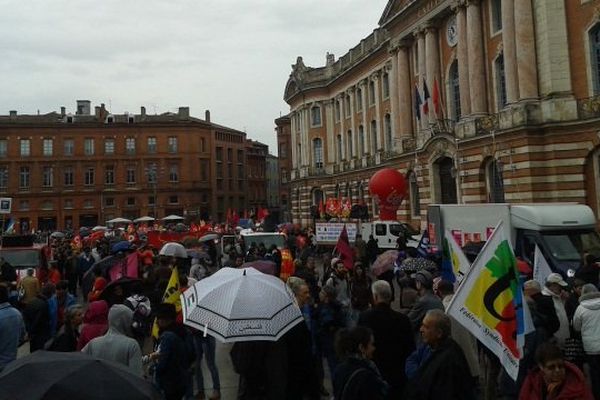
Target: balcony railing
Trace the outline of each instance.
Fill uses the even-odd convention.
[[[475,120],[476,134],[481,135],[488,134],[499,129],[499,122],[497,114],[491,114],[479,117]]]
[[[432,135],[447,134],[454,136],[454,129],[455,121],[448,119],[439,119],[434,122],[430,124],[431,130]]]
[[[600,95],[591,97],[577,100],[578,115],[580,119],[589,119],[596,118],[600,117]]]
[[[312,176],[318,176],[325,175],[326,173],[325,169],[323,167],[319,166],[311,166],[309,169],[309,175]]]

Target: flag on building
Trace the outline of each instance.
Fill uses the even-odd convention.
[[[334,249],[333,252],[339,254],[340,259],[342,260],[346,269],[351,270],[353,267],[354,262],[353,257],[353,251],[349,243],[348,233],[347,232],[346,225],[344,224],[342,231],[341,231]]]
[[[461,282],[469,270],[470,266],[470,263],[450,231],[446,228],[443,245],[442,276],[447,279],[444,275],[448,276],[448,280],[455,283],[457,286]]]
[[[180,289],[179,282],[179,276],[177,267],[173,267],[171,275],[164,293],[162,299],[161,303],[165,303],[174,304],[176,308],[177,314],[181,311]],[[152,331],[152,336],[157,339],[159,331],[156,319],[155,319],[153,324]]]
[[[422,102],[421,97],[419,93],[418,85],[415,85],[415,114],[417,119],[420,120],[421,118],[421,110]]]
[[[536,244],[534,256],[533,277],[534,280],[540,283],[541,286],[544,287],[547,278],[552,272],[550,267],[538,246]]]
[[[430,96],[428,88],[425,79],[423,79],[423,113],[428,116],[429,110],[429,102]]]
[[[520,360],[523,355],[524,335],[532,330],[533,326],[526,302],[524,302],[522,286],[519,280],[519,275],[513,250],[506,235],[501,221],[487,242],[459,287],[448,308],[447,313],[454,318],[469,331],[499,359],[509,376],[516,380],[518,373]]]
[[[432,101],[435,115],[439,118],[441,114],[440,111],[441,111],[440,104],[440,91],[437,79],[436,77],[434,80],[433,92],[432,95]]]

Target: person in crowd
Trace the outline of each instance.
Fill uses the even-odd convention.
[[[424,270],[420,270],[411,277],[414,279],[419,296],[418,300],[414,303],[408,315],[417,342],[419,342],[419,330],[426,313],[430,310],[436,309],[440,310],[444,310],[444,307],[441,301],[433,292],[433,278],[430,272]]]
[[[156,315],[157,324],[159,328],[159,338],[157,351],[151,354],[151,358],[156,359],[155,376],[155,380],[159,388],[163,393],[166,400],[180,400],[185,395],[189,379],[189,369],[186,361],[188,356],[185,342],[187,333],[181,325],[176,324],[177,312],[174,304],[162,303],[157,306]],[[110,324],[110,311],[109,313],[109,326]]]
[[[320,289],[318,283],[318,274],[316,270],[315,261],[313,256],[309,256],[305,265],[299,260],[295,260],[294,263],[298,262],[294,272],[294,276],[298,277],[305,281],[309,288],[310,296],[311,300],[310,303],[313,304],[319,302],[319,295]]]
[[[417,301],[419,297],[418,290],[417,292],[415,281],[408,275],[404,271],[400,271],[397,276],[397,280],[399,288],[398,297],[398,303],[399,311],[405,314],[409,313],[413,306]]]
[[[367,244],[363,239],[361,234],[357,233],[354,245],[354,250],[356,258],[356,260],[360,261],[363,265],[368,265],[369,259],[368,261],[367,252]]]
[[[336,332],[345,325],[341,310],[341,306],[337,303],[335,290],[329,286],[324,286],[319,293],[319,302],[316,307],[315,316],[317,327],[316,329],[318,346],[320,356],[324,357],[327,363],[330,372],[330,376],[333,376],[337,362],[334,345]],[[320,358],[318,362],[322,362]]]
[[[209,275],[208,269],[204,264],[204,260],[198,257],[194,257],[191,261],[190,276],[193,279],[197,282],[203,279]]]
[[[98,301],[102,292],[109,282],[102,276],[100,270],[94,270],[95,277],[93,285],[90,291],[87,295],[88,302]]]
[[[374,282],[371,288],[372,293],[373,307],[361,313],[357,325],[368,327],[372,331],[377,347],[374,352],[373,359],[385,381],[390,385],[388,399],[396,399],[400,397],[403,391],[406,379],[404,371],[406,358],[411,354],[415,347],[411,325],[407,316],[391,309],[391,289],[387,281],[379,280]]]
[[[381,375],[376,365],[372,360],[376,347],[373,333],[369,328],[362,326],[343,329],[339,331],[336,337],[336,351],[340,360],[332,379],[335,400],[382,400],[388,398],[388,385]]]
[[[368,309],[371,299],[371,280],[366,273],[363,264],[360,262],[355,262],[352,277],[350,281],[350,288],[351,304],[353,312],[353,319],[354,321],[358,320],[358,315],[362,312]]]
[[[8,301],[9,295],[9,290],[7,284],[1,283],[0,286],[0,373],[5,366],[17,358],[18,346],[26,339],[26,332],[24,320],[21,314],[17,309],[10,305]]]
[[[68,283],[68,291],[71,295],[76,296],[77,294],[77,286],[79,278],[78,273],[78,256],[70,247],[66,249],[65,254],[64,269],[65,267],[65,279]]]
[[[317,373],[315,366],[313,345],[309,329],[310,321],[306,320],[307,315],[303,313],[305,317],[305,323],[300,323],[295,326],[283,336],[282,340],[285,346],[287,359],[286,396],[287,400],[320,399],[320,390]],[[310,294],[308,286],[302,279],[295,277],[290,277],[286,283],[294,295],[298,307],[302,310],[308,303],[310,299]]]
[[[570,327],[564,303],[564,298],[569,294],[565,291],[568,285],[559,273],[551,273],[546,279],[545,286],[542,290],[542,294],[551,298],[553,302],[556,314],[559,321],[559,325],[558,330],[553,334],[560,348],[564,348],[565,342],[570,336]]]
[[[61,273],[59,269],[59,265],[57,260],[50,260],[49,263],[48,281],[54,285],[56,286],[61,280]]]
[[[68,292],[68,285],[69,285],[67,281],[60,281],[56,286],[56,291],[53,297],[50,302],[52,305],[56,304],[56,322],[55,329],[60,329],[64,322],[65,318],[65,310],[71,306],[76,304],[76,298],[72,294]]]
[[[368,261],[371,265],[374,262],[379,254],[379,247],[376,239],[374,239],[373,235],[370,235],[367,244],[367,255]]]
[[[82,252],[77,259],[77,272],[78,280],[79,284],[83,292],[83,277],[92,267],[96,261],[92,254],[91,248],[89,246],[85,246]],[[87,297],[87,293],[82,293],[85,299]]]
[[[429,355],[422,358],[414,376],[406,387],[404,400],[428,400],[447,399],[466,400],[475,399],[475,395],[469,366],[460,346],[450,337],[452,326],[450,318],[440,309],[431,309],[426,312],[420,330],[423,344],[429,347]]]
[[[572,325],[572,320],[575,312],[579,304],[579,299],[582,293],[582,289],[586,282],[579,278],[573,278],[571,284],[571,290],[565,302],[565,309],[567,316],[568,320]]]
[[[108,312],[108,331],[103,335],[92,339],[80,350],[84,353],[121,364],[129,368],[135,374],[139,376],[143,375],[142,362],[142,355],[141,350],[136,340],[131,337],[132,333],[131,328],[133,316],[133,311],[127,306],[120,304],[114,304]],[[90,307],[95,304],[101,302],[93,302]]]
[[[87,309],[83,317],[83,322],[82,327],[77,344],[77,351],[80,351],[88,342],[97,337],[104,335],[108,328],[108,303],[102,299],[89,304]]]
[[[54,338],[45,345],[46,349],[51,351],[66,352],[73,352],[77,350],[77,343],[79,335],[79,328],[83,320],[83,306],[75,304],[68,307],[64,312],[64,321]]]
[[[521,388],[519,396],[519,400],[595,400],[586,382],[583,373],[574,365],[564,360],[564,357],[559,347],[552,343],[546,342],[537,347],[535,358],[538,366],[532,369],[528,374]]]
[[[558,329],[560,325],[556,312],[552,298],[542,294],[542,289],[540,283],[534,280],[528,280],[523,285],[524,291],[524,295],[529,307],[536,332],[536,343],[543,343],[550,339]]]
[[[342,260],[335,257],[332,261],[333,270],[330,277],[326,281],[325,285],[334,288],[336,295],[336,301],[340,304],[346,325],[349,326],[351,319],[350,285],[349,284],[347,271]]]
[[[597,399],[600,399],[600,293],[594,284],[587,283],[582,288],[580,300],[580,304],[576,310],[573,319],[573,329],[581,333],[581,337],[583,345],[590,371],[591,384],[594,395]]]
[[[216,364],[216,342],[214,337],[209,335],[205,336],[202,331],[195,331],[193,334],[193,338],[196,358],[195,373],[197,388],[197,393],[196,398],[200,400],[205,400],[205,390],[204,379],[202,371],[201,362],[205,355],[206,364],[210,372],[213,385],[213,393],[207,398],[210,400],[217,400],[221,398],[220,387],[220,378],[218,368]]]
[[[599,278],[600,268],[594,255],[586,253],[583,258],[583,265],[576,270],[575,277],[581,279],[586,283],[590,283],[598,287],[599,282]]]
[[[39,280],[34,276],[34,268],[28,268],[26,272],[26,276],[19,281],[18,288],[19,292],[22,292],[21,302],[26,305],[28,304],[40,293],[41,287]]]
[[[30,354],[43,348],[45,344],[51,337],[51,327],[50,308],[47,300],[54,294],[54,287],[50,282],[42,288],[41,293],[28,303],[23,311],[23,315],[29,339],[30,349]]]

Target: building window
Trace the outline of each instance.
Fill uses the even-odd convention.
[[[87,209],[91,209],[94,208],[94,204],[93,200],[89,199],[85,199],[83,203],[83,208]]]
[[[73,209],[73,200],[71,199],[66,199],[64,202],[64,208],[67,209]]]
[[[450,68],[449,75],[450,97],[450,103],[451,107],[450,114],[452,120],[457,121],[460,119],[461,113],[460,93],[458,61],[455,60],[452,64]]]
[[[105,154],[110,155],[114,154],[115,152],[115,140],[113,139],[105,139],[104,148],[104,150]]]
[[[345,113],[344,113],[346,118],[350,117],[351,113],[351,102],[350,95],[346,95],[345,97],[344,108]]]
[[[492,33],[496,33],[502,29],[502,17],[501,6],[502,0],[491,0],[491,17],[492,29]]]
[[[361,124],[359,127],[359,154],[365,154],[366,150],[365,145],[365,141],[364,128]]]
[[[48,138],[44,138],[46,139],[43,139],[43,155],[46,156],[52,156],[53,154],[53,139]]]
[[[393,140],[392,133],[391,118],[390,114],[386,114],[384,118],[384,130],[385,134],[386,148],[389,150],[393,149]]]
[[[19,186],[20,189],[28,189],[30,185],[30,171],[29,167],[20,167]]]
[[[231,148],[227,148],[227,160],[230,164],[233,160],[233,150]]]
[[[362,111],[363,106],[362,93],[362,89],[360,88],[358,88],[356,92],[356,105],[357,111]]]
[[[377,128],[377,124],[375,120],[372,120],[370,125],[371,135],[372,154],[374,154],[377,150],[378,145],[377,134],[378,136]]]
[[[41,202],[40,208],[43,210],[52,210],[53,208],[53,202],[49,200],[48,200]]]
[[[20,142],[20,155],[23,157],[30,156],[31,152],[30,141],[29,139],[21,139]]]
[[[148,166],[147,171],[147,182],[151,184],[153,184],[157,183],[157,174],[158,168],[156,163],[152,163]]]
[[[53,168],[48,166],[44,166],[42,170],[42,186],[46,188],[52,187],[53,185]]]
[[[353,149],[352,136],[352,132],[353,131],[349,130],[347,132],[347,137],[348,153],[348,157],[351,158],[353,157]]]
[[[169,182],[177,182],[179,181],[178,172],[178,165],[171,165],[169,171]]]
[[[200,138],[200,152],[205,152],[206,150],[206,143],[205,138]]]
[[[95,179],[95,171],[93,167],[90,167],[86,168],[84,176],[84,183],[87,187],[88,186],[94,185]]]
[[[495,160],[491,160],[488,164],[486,173],[487,177],[486,182],[487,183],[488,201],[491,203],[504,203],[505,199],[502,169],[500,163]]]
[[[115,199],[112,197],[105,197],[104,202],[104,206],[107,207],[114,207],[115,205]]]
[[[64,186],[73,186],[74,184],[74,176],[73,169],[70,167],[66,167],[64,170]]]
[[[5,139],[0,139],[0,157],[4,158],[5,157],[7,156],[8,145],[8,141]]]
[[[93,155],[94,155],[94,139],[92,138],[86,138],[84,141],[84,154],[88,156]]]
[[[311,126],[315,127],[316,126],[321,126],[321,109],[320,107],[315,105],[311,109]]]
[[[105,169],[105,184],[108,185],[114,185],[115,181],[115,167],[113,166],[106,166]]]
[[[130,167],[127,167],[126,179],[126,183],[129,184],[135,184],[136,182],[136,168],[132,166],[128,166]]]
[[[418,181],[417,176],[415,172],[411,172],[409,176],[410,201],[411,215],[414,217],[420,217],[420,199]]]
[[[29,201],[27,200],[21,200],[19,203],[19,208],[21,211],[25,211],[29,210]]]
[[[208,161],[206,160],[202,160],[201,165],[201,177],[202,181],[207,181],[208,179],[208,174],[209,170]]]
[[[216,161],[218,162],[222,162],[223,160],[223,148],[221,147],[217,147],[216,150]]]
[[[178,196],[176,195],[172,195],[174,196],[169,196],[169,204],[177,204],[179,203],[178,198]]]
[[[383,98],[388,98],[390,93],[389,79],[389,75],[386,71],[383,75],[382,87],[383,91]]]
[[[0,190],[4,191],[7,189],[9,176],[8,175],[8,167],[0,167]]]
[[[370,105],[374,105],[376,96],[375,93],[375,83],[374,81],[370,81],[369,84],[369,103]]]
[[[497,104],[498,110],[503,109],[507,104],[506,83],[505,76],[504,59],[502,54],[498,56],[495,62],[496,74],[496,82],[497,100]]]
[[[150,206],[154,206],[156,201],[155,197],[153,196],[149,196],[148,199],[148,205]]]
[[[72,139],[65,139],[63,143],[64,155],[67,156],[72,156],[74,153],[74,140]]]
[[[321,138],[317,138],[313,140],[313,145],[314,167],[318,169],[324,168],[323,167],[323,147]]]
[[[337,161],[341,161],[343,156],[342,136],[341,135],[337,135],[336,140],[336,149]]]
[[[336,121],[340,121],[340,114],[341,116],[340,109],[340,103],[337,99],[335,102],[335,115]]]
[[[590,41],[591,57],[593,76],[593,84],[594,94],[600,93],[600,24],[597,24],[590,32]]]
[[[168,140],[168,152],[171,153],[177,153],[178,149],[178,144],[177,137],[169,137]]]
[[[237,153],[237,160],[238,164],[243,163],[244,161],[244,154],[243,150],[238,150]]]
[[[156,137],[148,137],[147,140],[147,152],[151,154],[153,154],[157,152],[157,141]]]
[[[126,138],[126,152],[128,155],[132,155],[135,154],[135,146],[136,148],[135,138],[134,138],[128,137],[130,138]]]
[[[302,146],[299,142],[297,145],[297,166],[299,169],[302,165]]]
[[[126,201],[127,206],[135,206],[136,204],[136,198],[134,197],[127,197],[127,203]]]

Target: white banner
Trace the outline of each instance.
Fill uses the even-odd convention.
[[[550,267],[538,246],[536,244],[534,256],[533,277],[534,280],[540,283],[540,284],[544,288],[547,277],[553,272]]]

